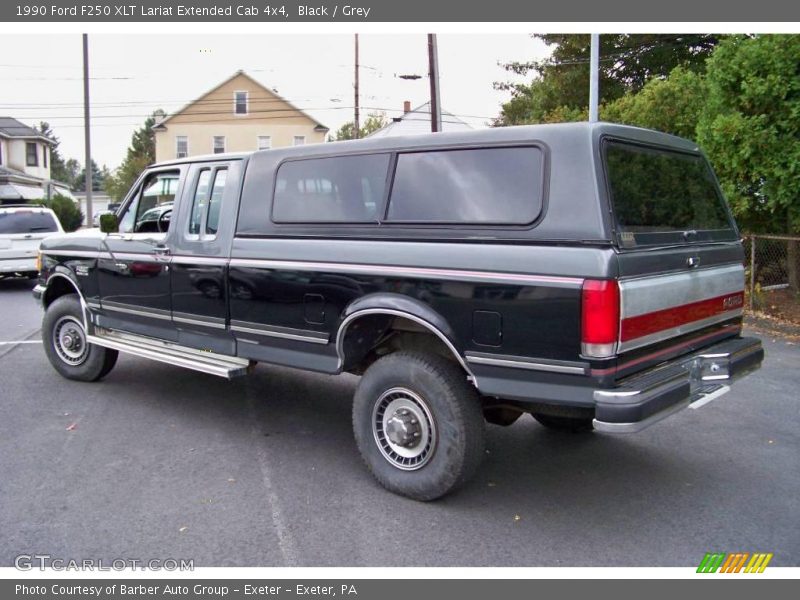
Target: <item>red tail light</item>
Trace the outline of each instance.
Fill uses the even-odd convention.
[[[582,289],[582,354],[587,357],[604,358],[612,356],[616,353],[619,332],[620,306],[620,296],[618,284],[615,280],[593,280],[589,279],[584,281]]]

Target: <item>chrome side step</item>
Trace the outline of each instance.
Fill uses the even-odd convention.
[[[250,364],[250,360],[227,356],[178,345],[147,337],[96,328],[94,333],[87,336],[87,342],[97,345],[157,361],[198,371],[230,379],[247,374]]]

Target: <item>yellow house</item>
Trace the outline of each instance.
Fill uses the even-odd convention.
[[[248,151],[323,142],[328,131],[326,127],[242,71],[238,72],[205,94],[155,125],[156,160],[161,161],[190,156],[229,152]]]

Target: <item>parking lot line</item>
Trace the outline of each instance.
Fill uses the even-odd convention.
[[[19,340],[17,341],[0,341],[0,346],[5,345],[28,344],[42,343],[42,340]]]

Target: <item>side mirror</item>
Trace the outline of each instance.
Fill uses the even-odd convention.
[[[117,233],[119,230],[119,222],[116,214],[111,213],[107,214],[100,215],[100,228],[101,232],[106,233]]]

